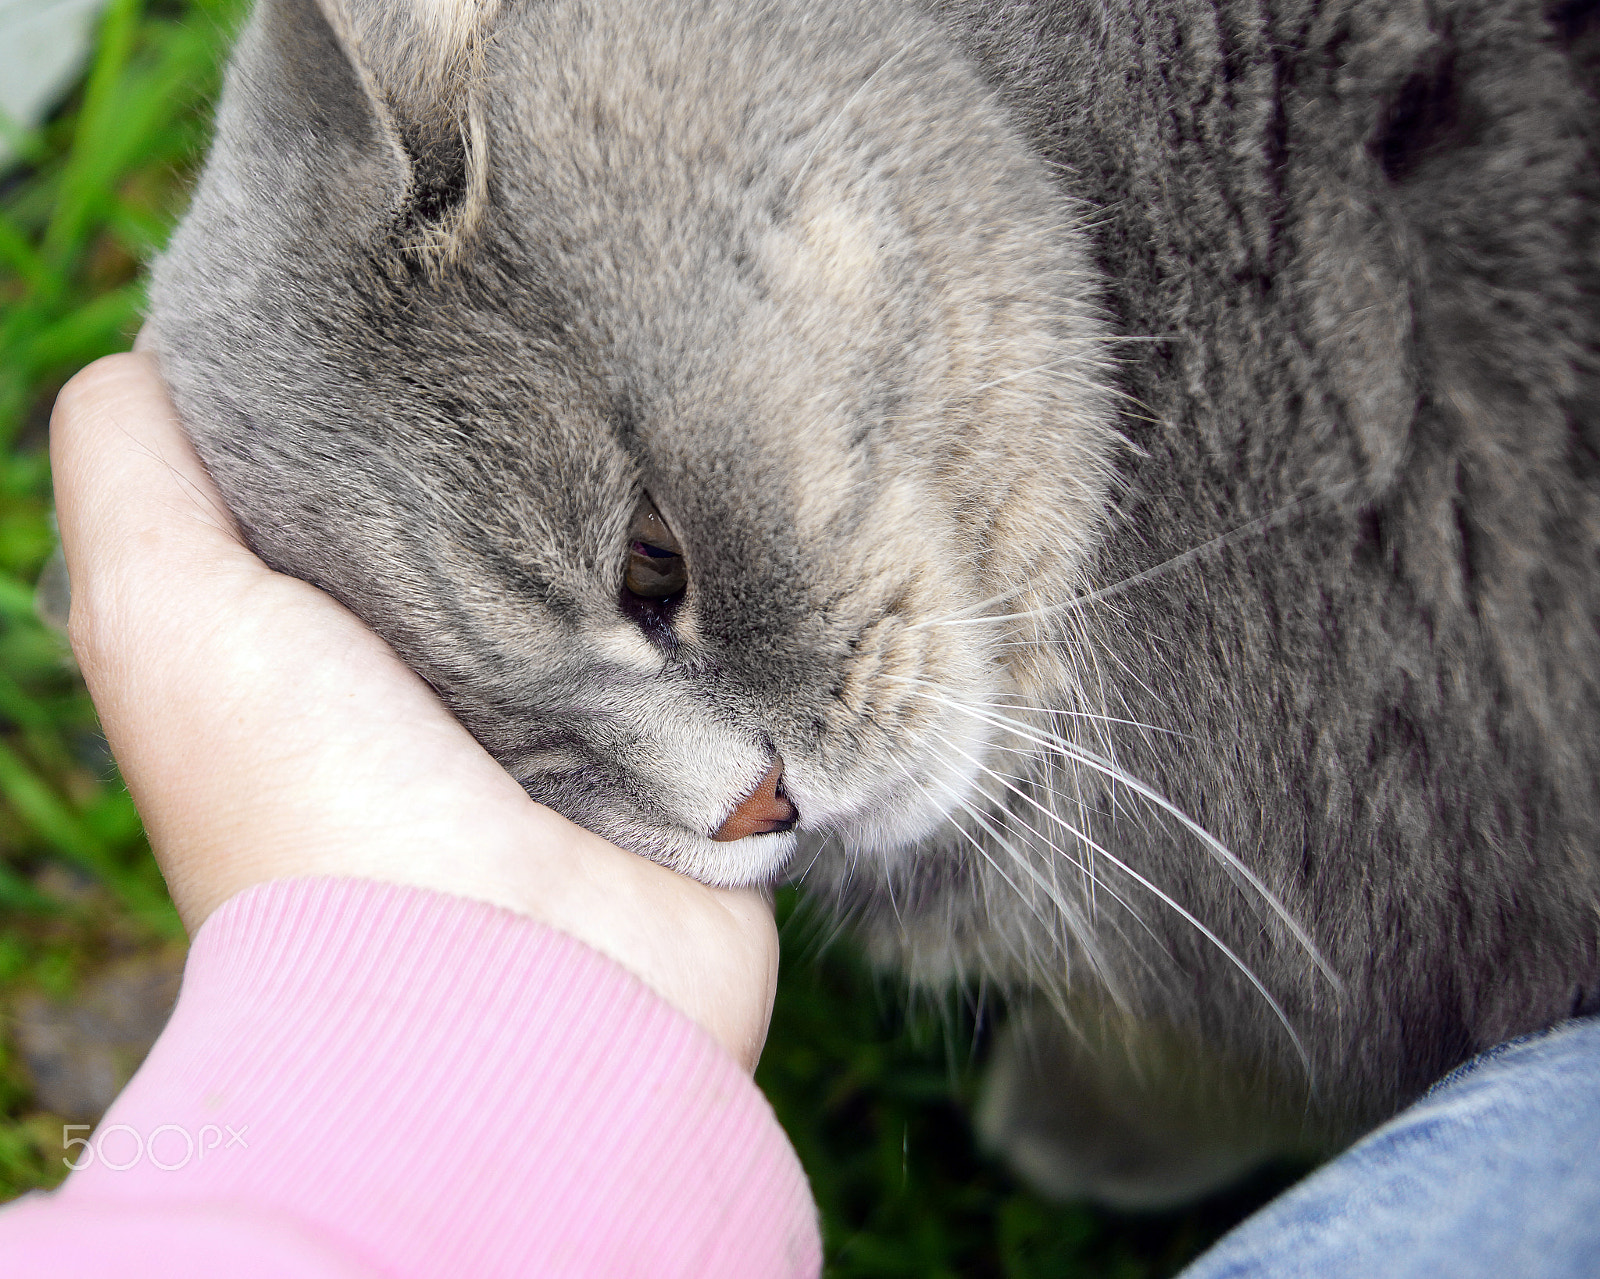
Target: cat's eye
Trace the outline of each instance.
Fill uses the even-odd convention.
[[[687,570],[680,545],[649,497],[645,496],[641,500],[629,531],[629,552],[624,583],[627,592],[640,600],[667,601],[681,594],[687,585]]]

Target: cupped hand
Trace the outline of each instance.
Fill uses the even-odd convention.
[[[757,892],[710,889],[625,852],[530,800],[384,642],[327,594],[269,569],[249,551],[181,428],[150,358],[136,353],[101,360],[68,383],[57,403],[50,436],[58,515],[72,589],[70,639],[183,921],[192,933],[224,900],[253,885],[278,878],[325,875],[366,878],[422,887],[495,903],[571,934],[622,963],[713,1034],[750,1069],[765,1039],[777,974],[777,941],[770,908]]]

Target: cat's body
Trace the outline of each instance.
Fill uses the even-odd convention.
[[[1600,432],[1593,79],[1583,11],[1523,3],[938,3],[460,3],[393,7],[269,0],[242,46],[195,211],[156,273],[152,333],[189,429],[259,552],[349,602],[415,665],[534,795],[635,849],[721,883],[799,871],[918,977],[987,979],[1067,1015],[1087,1043],[1159,1043],[1197,1098],[1254,1096],[1272,1132],[1338,1141],[1384,1116],[1475,1050],[1600,1005]],[[633,594],[630,522],[647,492],[676,539],[689,585],[669,598]],[[716,839],[730,810],[777,763],[799,830]]]

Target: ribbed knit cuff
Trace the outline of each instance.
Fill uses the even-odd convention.
[[[569,937],[494,906],[365,880],[279,881],[248,890],[214,912],[194,941],[177,1010],[147,1061],[95,1133],[93,1162],[72,1176],[57,1198],[74,1205],[225,1206],[283,1216],[359,1264],[395,1276],[811,1276],[821,1268],[815,1213],[802,1171],[765,1100],[735,1062],[705,1032],[616,964]]]

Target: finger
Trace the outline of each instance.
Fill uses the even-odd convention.
[[[130,353],[99,360],[72,379],[58,397],[51,425],[51,462],[57,488],[57,514],[74,591],[93,601],[111,584],[133,601],[143,596],[155,564],[206,571],[225,566],[243,572],[256,566],[212,481],[187,440],[150,357]]]

